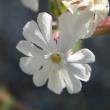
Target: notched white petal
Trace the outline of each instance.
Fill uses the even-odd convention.
[[[68,88],[68,92],[71,94],[74,94],[80,92],[82,87],[82,85],[80,81],[80,80],[75,77],[74,77],[73,73],[74,72],[69,70],[69,74],[71,82],[72,82],[73,90],[69,90]]]
[[[41,32],[45,40],[49,43],[52,36],[52,16],[49,14],[45,12],[41,13],[40,13],[37,18],[37,21]]]
[[[63,79],[65,83],[66,87],[69,92],[72,91],[73,91],[73,87],[72,82],[68,73],[68,69],[67,71],[65,66],[65,69],[63,69],[59,70],[59,73],[62,74]]]
[[[30,42],[25,40],[23,40],[19,42],[16,47],[19,51],[28,56],[34,56],[38,54],[43,54],[43,51],[39,48],[35,46]]]
[[[72,55],[70,55],[72,54],[68,55],[67,61],[69,62],[76,63],[91,63],[95,61],[95,55],[88,49],[81,49],[81,50]]]
[[[81,91],[82,87],[82,85],[79,79],[77,79],[73,76],[71,76],[71,80],[73,85],[73,91],[69,92],[71,94],[79,93]]]
[[[33,78],[33,83],[38,87],[40,87],[44,85],[48,79],[49,75],[49,68],[46,68],[42,66],[42,69],[39,70],[34,73]]]
[[[34,74],[33,77],[33,84],[34,82],[35,86],[40,87],[44,85],[47,81],[49,78],[50,73],[51,74],[52,69],[51,65],[52,66],[50,62],[50,60],[44,60],[44,58],[41,66]],[[50,70],[50,68],[51,68],[51,69]]]
[[[30,21],[24,26],[23,31],[24,38],[29,41],[36,44],[38,46],[42,48],[42,49],[46,49],[47,44],[40,31],[38,26],[36,22],[32,20],[33,21]]]
[[[40,57],[42,56],[37,57],[39,56],[35,57],[24,57],[20,58],[19,67],[20,65],[21,70],[25,73],[26,73],[30,75],[34,74],[35,72],[39,70],[39,69],[42,65],[43,64],[43,60],[41,59],[44,59]]]
[[[87,64],[71,64],[69,67],[69,68],[71,72],[72,74],[73,72],[73,74],[76,78],[86,82],[90,79],[91,73],[91,69],[89,65]]]
[[[61,74],[59,73],[51,73],[49,77],[48,84],[48,88],[52,91],[57,94],[61,94],[61,93],[65,87],[65,84]]]

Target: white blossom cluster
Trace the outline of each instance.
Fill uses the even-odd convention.
[[[59,15],[59,32],[58,37],[55,37],[52,30],[52,16],[49,14],[45,12],[39,13],[38,17],[37,18],[37,22],[33,21],[33,20],[28,22],[24,27],[23,29],[23,33],[25,40],[20,41],[17,45],[17,49],[21,52],[26,56],[21,58],[19,64],[23,72],[24,72],[29,75],[33,75],[33,83],[38,87],[40,87],[47,83],[47,87],[52,91],[57,94],[59,94],[66,88],[69,93],[72,94],[77,93],[81,90],[82,86],[81,81],[83,81],[87,82],[89,79],[91,75],[91,68],[88,64],[95,61],[95,57],[93,53],[88,49],[85,48],[80,50],[76,52],[72,51],[72,48],[75,43],[81,39],[84,39],[90,37],[94,32],[97,26],[98,22],[106,17],[108,13],[109,9],[109,5],[108,0],[62,0],[62,2],[69,11],[64,12],[60,17]],[[34,7],[34,0],[32,0],[31,6],[33,4]],[[29,0],[26,1],[29,2]]]

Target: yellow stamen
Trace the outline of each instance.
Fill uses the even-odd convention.
[[[61,56],[60,55],[56,53],[56,54],[51,55],[51,58],[52,62],[57,64],[61,62]]]

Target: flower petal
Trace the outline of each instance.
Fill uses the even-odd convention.
[[[20,67],[23,72],[28,74],[31,75],[35,73],[37,71],[39,70],[37,69],[40,69],[43,63],[43,57],[42,56],[38,56],[36,57],[22,57],[20,60],[20,64],[19,62]]]
[[[71,82],[67,84],[69,85],[66,85],[68,92],[71,94],[80,92],[80,91],[82,87],[82,85],[79,79],[75,77],[73,72],[73,68],[71,68],[72,66],[68,64],[67,66],[66,64],[66,70],[68,71],[68,75],[65,76],[64,74],[64,76],[66,80],[67,80],[67,82],[69,77],[69,82]],[[67,78],[67,79],[66,79],[66,78]]]
[[[60,94],[65,87],[65,83],[62,77],[62,73],[58,71],[54,73],[52,73],[50,74],[48,83],[48,87],[49,89],[57,94]]]
[[[73,64],[72,62],[72,64],[68,66],[68,67],[71,72],[76,78],[86,82],[87,81],[89,80],[91,73],[91,69],[89,65],[85,64]]]
[[[80,92],[82,87],[82,85],[79,79],[75,78],[70,72],[69,76],[70,74],[70,78],[73,86],[73,91],[68,90],[68,91],[70,94],[74,94]]]
[[[40,31],[38,26],[35,21],[33,21],[33,20],[29,22],[24,26],[23,31],[24,38],[29,41],[36,44],[37,46],[41,47],[41,48],[46,50],[46,48],[47,44]]]
[[[39,52],[39,54],[43,54],[44,52],[44,51],[34,45],[30,42],[25,40],[23,40],[19,42],[16,47],[19,51],[28,56],[34,56],[38,54]]]
[[[73,91],[73,86],[69,75],[67,69],[66,71],[66,66],[65,69],[61,69],[60,68],[59,73],[62,74],[62,77],[65,83],[66,87],[68,91]]]
[[[38,73],[36,73],[33,75],[33,82],[35,84],[35,86],[40,87],[43,86],[45,84],[48,78],[48,76],[47,73],[46,73],[47,71],[46,70],[41,70],[41,71],[39,71]],[[49,72],[49,71],[48,72]]]
[[[50,71],[48,63],[44,63],[46,64],[43,64],[42,68],[35,72],[33,76],[33,81],[36,86],[39,87],[43,86],[45,84],[49,77]]]
[[[97,27],[99,22],[98,21],[98,16],[96,14],[93,18],[92,16],[91,19],[87,22],[85,26],[87,27],[87,34],[82,36],[81,40],[82,39],[85,39],[91,37],[94,33],[96,29],[96,27]]]
[[[26,7],[32,10],[33,11],[37,12],[39,8],[39,0],[21,0],[22,4]]]
[[[95,57],[93,53],[88,49],[81,49],[80,51],[76,52],[77,53],[70,55],[72,54],[68,55],[67,61],[69,62],[76,63],[91,63],[95,61]]]
[[[101,20],[105,18],[109,12],[109,1],[107,0],[96,0],[98,1],[93,2],[95,1],[90,2],[93,4],[91,4],[92,6],[91,5],[90,10],[96,13],[98,17],[99,20]]]
[[[90,21],[92,16],[93,18],[93,13],[87,10],[86,10],[79,15],[75,15],[68,12],[63,13],[59,18],[59,28],[61,32],[60,35],[61,36],[59,40],[59,43],[61,47],[60,48],[65,51],[66,51],[72,47],[73,47],[73,44],[83,37],[84,39],[84,36],[88,37],[87,34],[90,35],[87,33],[92,31],[90,30],[88,30],[90,25],[87,25],[88,22],[89,24],[89,19]],[[65,27],[66,25],[66,29]]]
[[[40,13],[37,18],[37,21],[41,32],[45,40],[49,43],[50,43],[50,40],[52,36],[52,19],[51,15],[45,12],[41,13]]]

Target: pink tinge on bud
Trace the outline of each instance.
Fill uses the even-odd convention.
[[[109,16],[107,17],[103,20],[102,19],[99,23],[99,26],[110,26],[110,17]]]
[[[72,2],[72,6],[74,4],[79,4],[80,2],[80,0],[73,0]]]
[[[75,53],[71,50],[73,49],[71,49],[67,51],[66,53],[67,57],[69,55],[71,55]]]
[[[88,6],[80,6],[78,9],[81,11],[85,10],[87,7]]]
[[[84,3],[86,2],[80,2],[78,5],[78,9],[81,11],[85,10],[87,8],[87,4]]]
[[[53,38],[56,43],[57,44],[59,37],[60,32],[59,31],[55,31],[54,33],[53,31]]]

